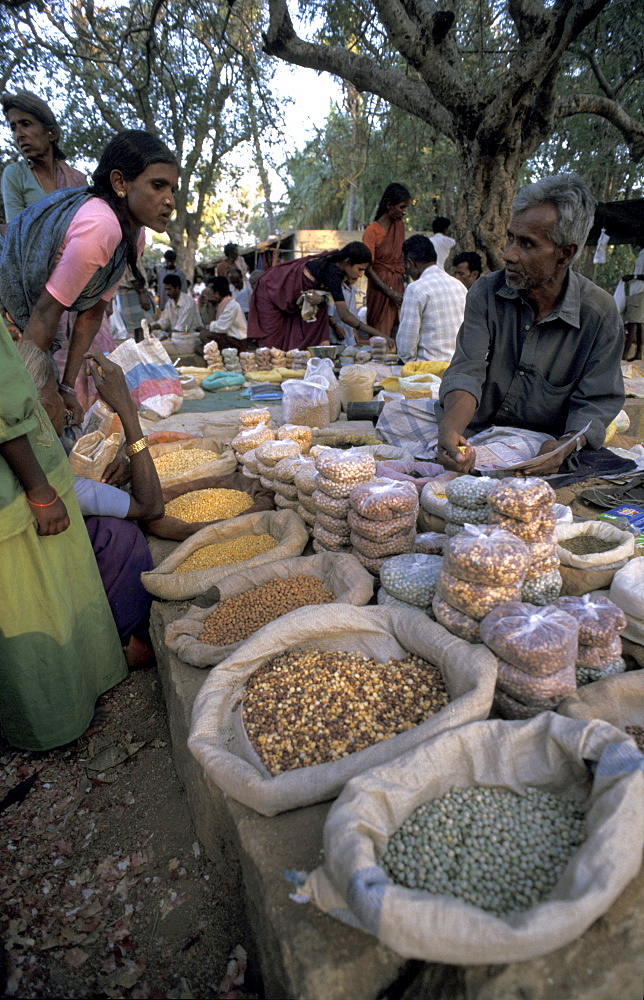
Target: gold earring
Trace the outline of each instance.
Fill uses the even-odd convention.
[[[125,192],[120,191],[119,190],[118,195],[120,198],[125,198],[126,196]]]

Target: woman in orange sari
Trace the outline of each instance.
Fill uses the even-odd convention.
[[[412,196],[402,184],[392,183],[384,190],[374,221],[363,232],[363,241],[372,253],[372,263],[366,272],[368,280],[367,303],[367,321],[370,326],[377,328],[383,336],[390,337],[393,326],[397,322],[404,289],[404,269],[402,246],[405,239],[404,217]]]

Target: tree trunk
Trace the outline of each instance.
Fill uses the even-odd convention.
[[[272,202],[272,194],[269,176],[266,168],[261,145],[257,117],[254,106],[254,98],[248,74],[246,74],[245,80],[249,121],[254,151],[254,162],[259,174],[263,195],[269,236],[274,235],[276,231],[276,227]]]
[[[515,151],[505,149],[494,152],[484,152],[476,141],[460,143],[457,147],[460,162],[461,192],[453,234],[456,239],[459,250],[478,251],[491,271],[502,267],[501,253],[505,240],[506,229],[511,213],[511,205],[515,195],[522,160],[518,142]]]

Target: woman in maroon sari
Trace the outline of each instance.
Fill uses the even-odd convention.
[[[262,347],[275,347],[285,351],[318,345],[329,338],[327,298],[318,293],[327,292],[331,295],[340,321],[354,328],[365,338],[379,334],[377,330],[362,322],[347,309],[342,290],[342,281],[352,284],[364,273],[371,262],[371,253],[364,244],[356,241],[348,244],[340,250],[282,263],[264,272],[258,280],[251,298],[247,332],[249,338],[259,340]],[[317,306],[316,316],[310,322],[302,318],[301,308],[306,303]]]
[[[367,295],[367,318],[370,325],[378,329],[380,335],[390,337],[393,326],[397,322],[404,289],[404,269],[402,246],[405,239],[404,217],[411,197],[408,191],[403,185],[392,183],[385,189],[376,213],[375,221],[366,228],[363,234],[364,242],[371,252],[373,262],[366,272],[369,281]]]

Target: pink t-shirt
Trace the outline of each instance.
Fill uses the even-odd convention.
[[[122,239],[120,224],[113,210],[100,198],[92,197],[76,212],[68,228],[59,252],[58,260],[45,286],[47,291],[59,302],[67,308],[71,306],[97,271],[108,263]],[[142,226],[139,234],[137,258],[141,256],[145,243],[145,231]],[[120,283],[120,278],[101,298],[108,302],[117,290]]]

